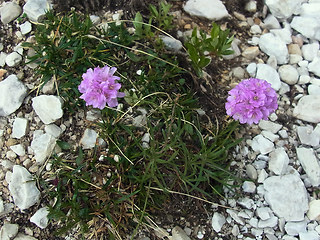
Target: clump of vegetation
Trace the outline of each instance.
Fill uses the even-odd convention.
[[[150,209],[160,209],[170,193],[175,192],[190,196],[194,195],[210,200],[222,191],[223,186],[230,187],[227,183],[233,176],[229,170],[228,151],[240,141],[235,139],[233,133],[237,127],[237,122],[223,123],[220,130],[208,119],[204,120],[198,112],[200,106],[187,79],[196,74],[201,75],[202,70],[210,61],[209,56],[217,56],[228,54],[232,38],[228,37],[229,31],[222,31],[215,23],[208,39],[202,30],[199,38],[195,29],[191,38],[186,44],[187,51],[193,71],[180,66],[178,57],[167,51],[159,36],[172,28],[172,16],[168,15],[171,6],[162,2],[158,7],[150,5],[150,17],[145,20],[139,12],[133,21],[124,20],[119,24],[112,22],[104,29],[93,25],[89,17],[72,12],[63,16],[48,12],[45,21],[37,26],[35,44],[26,44],[25,47],[33,48],[36,54],[29,61],[38,63],[37,73],[42,77],[39,88],[53,78],[56,82],[58,93],[66,102],[66,109],[71,114],[84,106],[78,90],[82,75],[89,68],[108,66],[116,67],[125,96],[120,108],[105,107],[102,111],[102,121],[94,123],[99,135],[107,143],[107,147],[98,147],[90,151],[84,151],[79,147],[75,151],[65,142],[60,141],[59,145],[63,150],[62,154],[52,156],[53,166],[49,181],[44,178],[42,186],[47,190],[48,196],[55,200],[50,209],[50,218],[59,221],[65,226],[57,231],[61,234],[79,225],[83,233],[87,233],[86,238],[95,238],[99,233],[111,239],[119,239],[129,232],[134,236],[137,229],[147,219]],[[129,26],[134,27],[135,31],[129,34]]]

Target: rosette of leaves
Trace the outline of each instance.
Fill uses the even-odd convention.
[[[187,51],[189,56],[191,60],[192,65],[196,72],[199,77],[203,76],[202,75],[202,69],[209,65],[211,61],[211,57],[215,57],[215,56],[219,57],[223,55],[229,55],[233,53],[231,46],[233,40],[233,36],[229,37],[230,33],[230,29],[222,30],[219,25],[213,22],[211,31],[209,36],[205,31],[201,30],[198,31],[195,27],[191,36],[188,40],[186,44]]]

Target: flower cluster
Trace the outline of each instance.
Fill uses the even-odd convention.
[[[253,78],[249,78],[251,79],[246,79],[239,83],[236,87],[229,91],[229,95],[226,102],[225,107],[228,115],[233,117],[235,120],[239,120],[241,124],[246,123],[250,124],[255,123],[257,124],[261,119],[267,120],[268,116],[278,108],[277,99],[277,95],[275,91],[271,86],[271,84],[264,80]]]
[[[118,104],[117,98],[124,97],[125,95],[124,93],[117,91],[121,88],[121,84],[116,82],[116,81],[120,79],[119,77],[113,75],[117,69],[114,67],[110,68],[109,66],[102,67],[104,68],[96,67],[93,71],[90,67],[82,76],[83,79],[81,83],[78,87],[79,91],[83,94],[79,97],[86,101],[86,106],[91,105],[95,108],[103,109],[107,103],[109,107],[116,107]]]

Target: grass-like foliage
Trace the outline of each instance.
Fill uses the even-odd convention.
[[[78,147],[76,151],[66,142],[58,142],[64,152],[53,156],[53,170],[48,180],[44,178],[43,185],[54,202],[50,209],[50,217],[58,221],[65,226],[57,230],[60,234],[80,225],[83,232],[89,232],[86,238],[98,239],[96,234],[102,234],[109,239],[119,239],[126,234],[131,234],[134,238],[134,232],[148,215],[150,209],[159,209],[172,192],[194,195],[209,200],[221,193],[222,189],[233,176],[229,171],[228,151],[240,141],[234,139],[233,133],[238,126],[235,122],[219,124],[225,128],[219,130],[208,118],[198,115],[199,103],[191,90],[192,86],[186,81],[193,73],[188,66],[179,67],[179,58],[166,50],[158,35],[172,28],[172,18],[168,13],[171,5],[160,3],[159,7],[150,5],[150,17],[145,20],[139,12],[133,21],[126,20],[119,24],[109,22],[107,30],[92,25],[89,17],[72,12],[63,16],[48,12],[45,21],[37,26],[35,44],[25,44],[25,47],[33,48],[36,54],[29,61],[38,63],[37,72],[42,77],[39,88],[53,78],[56,82],[58,93],[65,101],[69,114],[73,114],[84,102],[79,100],[78,86],[82,75],[89,68],[108,65],[118,67],[117,75],[121,76],[122,91],[126,93],[123,103],[123,108],[115,109],[107,107],[102,111],[102,121],[95,123],[95,127],[107,144],[107,148],[97,147],[90,151],[84,151]],[[214,24],[210,39],[201,30],[199,39],[195,30],[186,46],[193,66],[198,75],[207,64],[206,51],[217,55],[228,54],[232,39],[228,38],[229,31],[223,31]],[[135,27],[135,33],[129,33],[128,27]]]

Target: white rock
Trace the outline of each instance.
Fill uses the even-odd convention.
[[[5,210],[4,207],[4,204],[2,199],[0,196],[0,217],[1,215]]]
[[[273,172],[278,175],[282,175],[285,174],[289,163],[289,158],[284,148],[281,147],[276,149],[272,152],[270,154],[269,166],[269,170]]]
[[[266,220],[270,218],[272,215],[271,216],[272,212],[271,209],[268,207],[259,207],[261,208],[257,208],[256,211],[257,216],[262,220]]]
[[[22,144],[18,144],[16,145],[10,146],[10,149],[19,156],[24,156],[25,154],[25,149],[23,145]]]
[[[235,38],[232,42],[231,44],[231,48],[227,49],[233,51],[233,53],[229,55],[222,55],[223,60],[224,59],[228,59],[227,60],[233,59],[241,55],[241,50],[240,52],[239,46],[238,46],[241,41],[240,40]]]
[[[32,106],[36,113],[39,117],[43,123],[48,124],[52,123],[59,119],[63,116],[62,105],[62,101],[59,97],[52,95],[39,95],[41,96],[34,97],[32,100]]]
[[[19,207],[20,210],[24,210],[32,206],[39,201],[40,195],[40,193],[36,186],[36,183],[32,176],[28,171],[27,169],[18,165],[13,166],[13,170],[9,183],[9,190],[14,200],[15,205]]]
[[[187,235],[183,229],[178,226],[177,226],[173,228],[172,231],[172,238],[170,239],[175,240],[191,240]]]
[[[18,232],[19,225],[17,224],[4,223],[0,231],[0,239],[3,240],[9,240],[16,236]]]
[[[227,209],[226,211],[234,221],[241,225],[245,225],[245,224],[244,220],[240,217],[239,217],[237,212],[236,211],[231,209]]]
[[[316,75],[320,77],[320,67],[319,69],[320,61],[320,57],[318,56],[319,57],[315,57],[312,62],[308,65],[308,70]]]
[[[293,116],[299,119],[309,122],[315,123],[319,123],[320,121],[320,103],[319,105],[320,100],[320,96],[318,95],[306,95],[299,99],[297,106],[294,108],[293,112]]]
[[[271,217],[266,220],[259,220],[258,224],[258,228],[271,228],[275,227],[278,223],[278,218],[274,216]]]
[[[182,49],[183,45],[182,45],[181,41],[178,40],[174,38],[168,36],[160,35],[160,38],[163,42],[168,50],[174,51],[178,51]]]
[[[309,77],[311,76],[305,75],[301,75],[299,78],[298,84],[305,84],[309,83],[311,78]]]
[[[207,18],[207,19],[216,21],[229,16],[228,12],[223,3],[219,0],[188,0],[184,6],[184,10],[191,15],[201,17]]]
[[[315,42],[311,44],[306,44],[302,46],[301,51],[302,49],[302,54],[305,60],[312,61],[316,57],[319,50],[319,43],[317,42]]]
[[[32,21],[37,22],[41,21],[44,16],[45,16],[45,12],[51,10],[52,8],[52,6],[51,1],[47,0],[28,0],[24,6],[23,5],[23,10],[27,15],[29,20],[30,19]]]
[[[28,124],[28,120],[24,118],[20,118],[16,117],[13,123],[12,133],[12,137],[15,138],[19,139],[25,136]]]
[[[279,139],[279,136],[275,134],[274,134],[269,131],[264,130],[264,131],[261,132],[261,133],[264,137],[268,139],[272,142],[274,142]]]
[[[30,32],[31,32],[32,28],[32,24],[28,21],[27,21],[19,26],[20,28],[21,33],[24,35],[25,35]]]
[[[17,18],[21,13],[22,11],[21,7],[16,3],[14,2],[3,2],[2,6],[0,9],[1,20],[4,25],[5,25]]]
[[[266,169],[261,169],[258,176],[257,182],[259,183],[263,183],[264,181],[268,176],[268,173],[264,170]]]
[[[308,87],[308,94],[311,95],[320,95],[320,86],[312,84],[311,83]]]
[[[96,142],[98,135],[94,130],[90,129],[86,129],[84,133],[82,139],[81,137],[80,143],[83,147],[83,149],[90,149],[95,147],[96,143]]]
[[[274,149],[274,144],[272,142],[261,135],[258,135],[253,138],[251,146],[254,151],[262,154],[266,154],[270,152]]]
[[[296,174],[292,174],[281,176],[273,176],[268,178],[264,181],[263,186],[265,190],[265,199],[270,206],[273,211],[279,218],[283,218],[287,221],[300,221],[304,220],[304,215],[308,210],[308,198],[306,190],[304,185],[299,175],[295,173]]]
[[[22,56],[18,53],[17,52],[13,52],[9,54],[8,54],[5,61],[6,61],[6,63],[9,67],[13,67],[18,65],[22,60]]]
[[[284,235],[282,239],[283,240],[298,240],[298,238],[292,237],[294,236]],[[275,240],[276,240],[276,239],[275,238]]]
[[[254,193],[256,190],[256,186],[254,182],[248,181],[244,181],[243,185],[242,186],[243,191],[247,193]]]
[[[270,14],[264,19],[263,23],[264,21],[264,27],[268,29],[280,29],[281,27],[279,22],[276,17],[275,17],[271,14]]]
[[[276,90],[277,91],[280,89],[281,85],[281,83],[279,75],[275,69],[270,66],[266,64],[257,64],[257,68],[256,77],[257,78],[265,80],[271,84],[272,88]]]
[[[43,208],[38,209],[34,215],[30,218],[30,221],[35,224],[40,228],[43,229],[47,227],[49,219],[48,218],[49,211],[47,207],[43,207]]]
[[[297,70],[294,66],[290,65],[283,65],[279,67],[278,72],[282,81],[283,81],[290,85],[293,85],[297,83],[299,78],[299,74]]]
[[[252,209],[255,208],[255,202],[251,199],[247,197],[240,199],[238,202],[239,205],[244,207],[248,209]]]
[[[313,130],[311,126],[298,126],[297,128],[297,132],[300,140],[302,144],[313,146],[317,146],[318,145],[320,140],[320,134],[314,131]]]
[[[287,222],[285,225],[285,231],[286,231],[288,235],[294,236],[298,236],[300,234],[298,233],[307,232],[307,222],[305,221],[300,221],[298,222]]]
[[[292,16],[292,14],[297,13],[298,13],[301,7],[301,2],[302,4],[303,0],[266,0],[265,3],[268,7],[273,16],[275,16],[275,17],[283,20],[288,18]]]
[[[312,185],[312,186],[316,187],[320,185],[320,167],[319,162],[314,153],[314,149],[300,147],[296,149],[298,159],[307,175]]]
[[[5,61],[7,56],[7,54],[3,52],[0,52],[0,67],[4,67],[6,63]]]
[[[277,69],[277,64],[278,66],[277,60],[275,56],[271,55],[268,59],[266,64],[275,69]]]
[[[299,239],[302,240],[319,240],[320,238],[319,234],[315,231],[310,231],[303,233],[304,232],[300,233],[299,234]]]
[[[256,75],[257,68],[257,64],[255,63],[251,63],[247,66],[246,70],[251,77],[255,77]]]
[[[289,55],[287,47],[285,42],[280,38],[271,33],[266,33],[261,36],[259,42],[259,46],[261,50],[265,53],[270,56],[272,55],[276,57],[278,64],[284,64],[288,63],[289,57]]]
[[[221,229],[225,223],[226,221],[225,217],[221,214],[216,212],[213,214],[212,221],[212,228],[213,228],[216,233],[217,231],[217,233],[221,231]]]
[[[21,105],[27,93],[27,89],[21,81],[19,81],[16,75],[9,75],[7,78],[0,82],[0,116],[7,116],[16,111]]]
[[[288,44],[292,43],[291,32],[288,28],[284,28],[280,29],[271,29],[270,32],[281,39],[282,40],[287,44]]]
[[[309,209],[307,213],[307,217],[308,217],[310,221],[316,220],[319,221],[320,219],[320,200],[312,200],[309,204]]]
[[[35,156],[33,157],[35,158],[37,163],[42,164],[52,153],[56,144],[56,138],[54,138],[51,134],[45,133],[45,134],[40,130],[36,130],[33,135],[33,139],[31,143],[31,148],[34,152]]]
[[[258,175],[257,176],[257,171],[254,167],[253,165],[249,164],[247,164],[246,167],[246,173],[250,179],[255,180],[257,179]]]
[[[250,33],[255,34],[261,34],[262,32],[262,31],[259,25],[255,24],[251,26],[250,29]]]
[[[302,4],[301,10],[300,13],[301,16],[318,17],[319,17],[320,7],[320,2],[313,2],[313,3],[309,1],[309,3],[306,3]]]
[[[91,15],[89,16],[91,21],[92,21],[93,25],[97,25],[101,23],[101,18],[99,16],[95,15]]]
[[[289,54],[289,63],[293,65],[293,64],[297,64],[299,62],[303,60],[302,56],[301,56],[297,54]]]
[[[45,128],[45,132],[49,134],[58,139],[60,136],[62,132],[62,129],[56,125],[54,124],[48,124],[50,125],[46,125]]]
[[[254,12],[252,13],[256,12],[257,8],[257,4],[255,0],[250,0],[250,1],[246,3],[245,8],[245,10],[249,12]]]
[[[291,23],[291,27],[302,34],[304,36],[308,38],[316,40],[320,40],[320,33],[319,28],[320,30],[320,24],[319,17],[299,16],[295,16],[297,17],[294,17]]]

